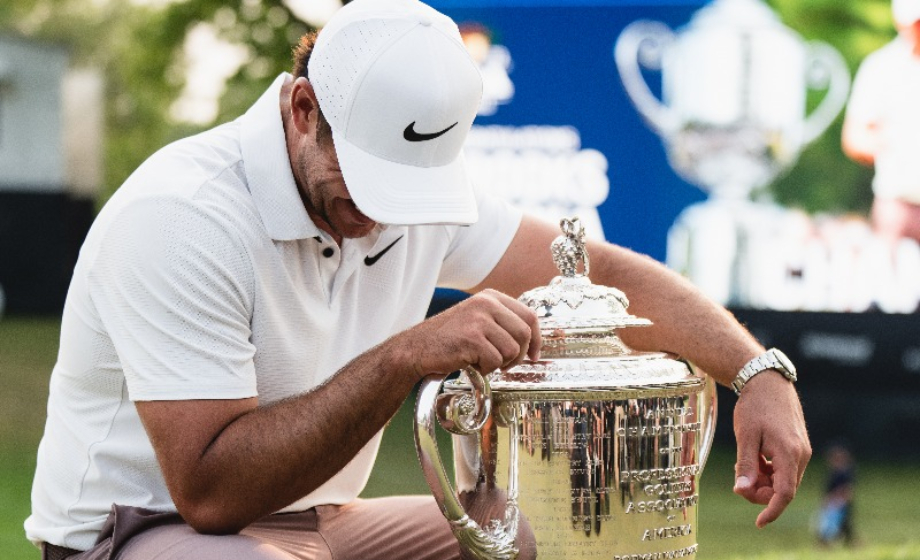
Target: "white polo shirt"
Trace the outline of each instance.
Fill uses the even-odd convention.
[[[98,216],[80,252],[64,310],[59,357],[51,378],[46,429],[40,445],[32,496],[33,511],[24,526],[30,539],[82,550],[91,548],[113,503],[166,511],[176,511],[133,402],[139,400],[237,399],[257,396],[262,406],[316,387],[357,355],[423,319],[436,285],[463,289],[475,286],[491,271],[505,251],[519,225],[520,213],[492,196],[479,196],[479,223],[469,227],[448,226],[378,227],[369,237],[344,240],[341,249],[307,217],[291,172],[279,110],[280,77],[242,118],[204,133],[175,143],[157,152],[128,179]],[[303,510],[319,504],[343,504],[357,497],[367,480],[381,439],[379,433],[339,474],[283,511]]]
[[[898,36],[882,48],[870,54],[861,64],[856,75],[847,108],[847,119],[861,126],[873,123],[879,127],[883,142],[875,156],[875,174],[873,180],[873,191],[876,197],[900,199],[915,204],[920,204],[920,58],[912,52],[912,44],[902,36]]]

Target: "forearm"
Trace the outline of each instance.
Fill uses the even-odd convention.
[[[654,326],[621,329],[620,333],[626,343],[639,350],[670,351],[690,360],[723,384],[729,384],[746,362],[764,350],[727,310],[709,300],[687,280],[650,258],[611,244],[590,240],[587,245],[590,262],[589,277],[594,284],[611,286],[622,290],[630,300],[629,313],[653,320]],[[475,290],[493,288],[517,297],[525,290],[546,284],[559,272],[551,259],[550,244],[561,233],[557,226],[526,215],[511,245],[495,270]]]
[[[724,308],[710,301],[686,280],[652,259],[606,243],[588,242],[592,283],[620,288],[630,300],[629,313],[653,320],[654,326],[621,329],[619,334],[634,349],[670,351],[690,360],[723,384],[729,384],[748,360],[763,352],[763,348]],[[794,387],[778,371],[771,375],[758,375],[747,384],[735,408],[734,424],[738,445],[737,482],[735,491],[754,503],[769,504],[756,519],[760,528],[778,517],[795,494],[811,453],[802,413]],[[494,271],[474,290],[492,288],[517,296],[523,291],[546,283],[558,273],[549,257],[549,245],[560,231],[552,225],[526,216],[510,246]]]
[[[158,457],[167,485],[180,513],[195,530],[208,533],[236,532],[260,517],[280,509],[311,492],[340,472],[388,421],[419,379],[430,374],[446,374],[470,365],[485,371],[516,365],[528,355],[534,360],[541,341],[535,313],[513,299],[497,292],[484,292],[397,335],[351,361],[325,384],[308,393],[260,408],[254,398],[231,401],[168,401],[136,403]]]
[[[623,329],[623,339],[635,348],[665,350],[681,355],[697,365],[722,384],[729,385],[745,363],[763,351],[763,347],[723,308],[710,301],[687,281],[651,259],[611,247],[607,258],[603,258],[599,267],[592,266],[594,281],[600,283],[612,282],[631,298],[630,312],[651,319],[656,324],[648,328]],[[746,386],[734,409],[734,426],[738,450],[735,492],[752,502],[768,506],[757,516],[756,525],[762,527],[779,517],[794,497],[811,454],[811,450],[800,405],[794,387],[778,372],[756,376]],[[606,249],[591,247],[594,252]]]
[[[252,410],[240,416],[221,430],[193,465],[186,465],[182,474],[164,473],[171,481],[170,490],[181,513],[191,525],[201,532],[218,533],[236,532],[257,519],[280,509],[315,490],[342,469],[390,419],[410,391],[415,381],[413,372],[401,371],[398,343],[391,340],[353,360],[325,384],[307,393]]]
[[[591,278],[593,283],[613,286],[623,291],[630,300],[629,313],[650,319],[654,324],[650,327],[622,329],[620,333],[624,341],[635,349],[669,351],[688,359],[715,378],[720,383],[728,386],[746,362],[763,351],[763,347],[734,318],[727,310],[711,301],[688,281],[651,258],[609,244],[589,243],[588,250],[591,257]]]

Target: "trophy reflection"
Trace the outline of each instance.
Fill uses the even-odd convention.
[[[638,21],[628,25],[616,40],[615,59],[624,87],[639,113],[664,142],[670,165],[685,179],[709,193],[709,200],[687,207],[668,231],[667,265],[685,275],[715,301],[731,305],[746,305],[752,299],[750,273],[757,257],[753,247],[781,228],[787,212],[770,202],[752,202],[752,194],[774,180],[795,163],[802,150],[824,132],[845,105],[850,83],[848,68],[840,55],[826,43],[806,42],[779,21],[771,9],[759,0],[716,0],[696,13],[687,26],[676,33],[660,22]],[[642,68],[661,71],[663,102],[652,93],[642,74]],[[806,115],[806,93],[811,89],[827,89],[822,100],[810,115]]]

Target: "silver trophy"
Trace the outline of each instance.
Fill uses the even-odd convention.
[[[459,542],[465,557],[481,560],[572,559],[692,558],[697,552],[699,480],[715,432],[715,384],[686,363],[667,354],[633,351],[616,334],[622,329],[646,326],[651,322],[627,313],[628,300],[620,290],[591,283],[583,230],[577,219],[562,221],[563,234],[550,247],[561,274],[548,285],[525,293],[519,299],[537,312],[544,343],[540,362],[525,362],[506,371],[478,372],[469,368],[460,380],[446,382],[431,376],[421,383],[416,408],[416,441],[422,468],[435,498]],[[455,483],[451,483],[439,454],[435,432],[438,423],[453,434]]]
[[[850,81],[848,68],[837,51],[822,42],[807,42],[781,22],[761,0],[716,0],[696,13],[687,26],[676,33],[660,22],[638,21],[627,26],[617,39],[614,56],[625,90],[646,122],[663,139],[671,166],[684,178],[711,194],[709,202],[689,208],[679,217],[669,237],[668,263],[688,276],[720,303],[744,303],[743,264],[747,233],[775,220],[776,208],[749,203],[753,190],[766,186],[795,163],[804,147],[822,134],[846,104]],[[661,71],[662,101],[652,93],[642,73],[642,68]],[[806,96],[809,90],[827,90],[819,104],[810,114],[806,114]],[[694,239],[700,227],[712,229]]]

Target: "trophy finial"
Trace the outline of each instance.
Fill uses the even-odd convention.
[[[562,276],[566,277],[587,276],[589,272],[589,258],[585,246],[585,230],[577,216],[570,218],[564,218],[560,220],[560,227],[563,233],[552,242],[551,249],[554,261]],[[579,259],[583,264],[584,272],[579,275],[577,271]]]

